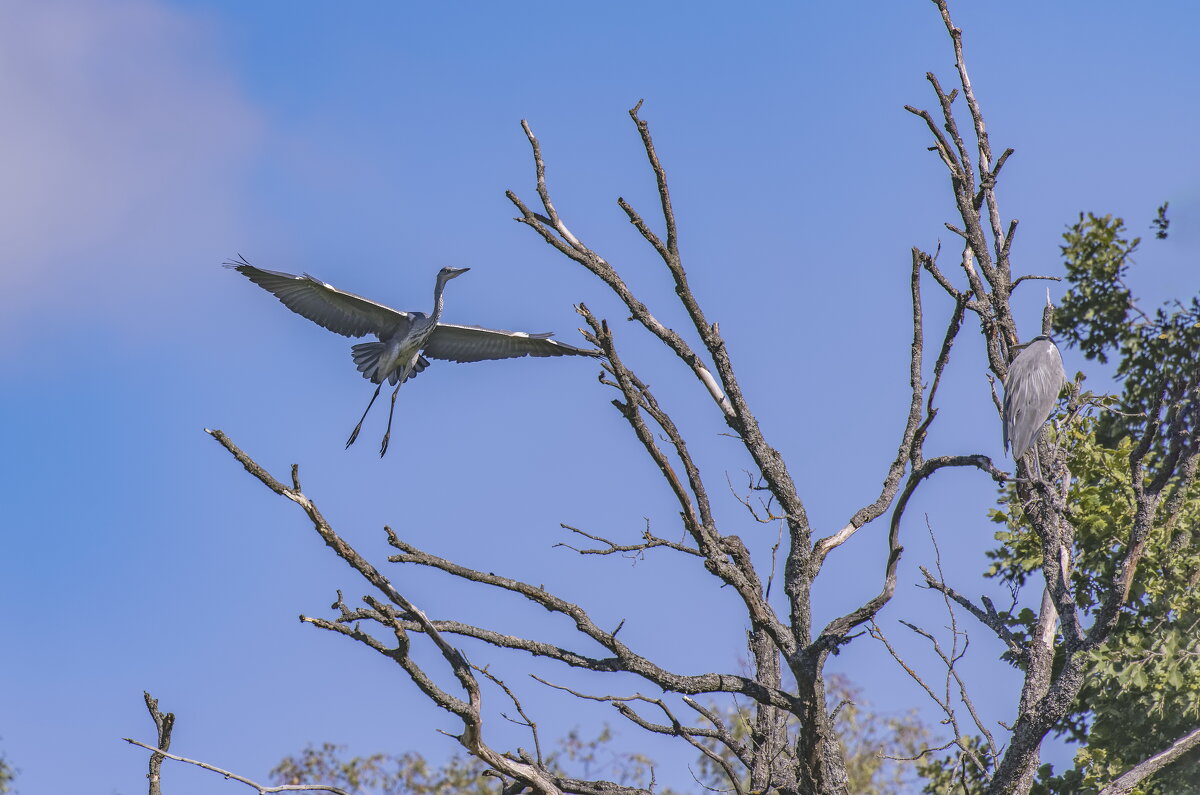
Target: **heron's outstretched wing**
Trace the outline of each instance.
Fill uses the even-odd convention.
[[[551,333],[536,334],[489,329],[472,326],[438,323],[423,349],[425,355],[432,358],[461,362],[469,362],[530,356],[541,357],[570,355],[599,356],[599,351],[582,349],[550,339]]]
[[[1060,353],[1051,340],[1043,338],[1035,340],[1016,357],[1009,368],[1005,386],[1004,409],[1004,439],[1006,446],[1011,444],[1014,459],[1019,459],[1034,440],[1053,409],[1066,378]]]
[[[306,274],[301,276],[260,269],[240,258],[226,264],[278,298],[287,308],[333,332],[349,337],[360,337],[369,334],[383,336],[405,331],[410,321],[407,313],[401,312],[357,295],[339,290],[328,284]]]

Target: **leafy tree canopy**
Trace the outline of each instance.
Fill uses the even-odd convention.
[[[1197,353],[1200,349],[1200,300],[1193,296],[1187,304],[1181,300],[1169,302],[1149,313],[1140,309],[1126,280],[1134,261],[1132,256],[1139,248],[1141,237],[1128,238],[1123,219],[1086,213],[1064,235],[1063,256],[1069,288],[1055,314],[1055,332],[1062,341],[1079,348],[1087,359],[1107,363],[1110,356],[1117,356],[1116,377],[1123,382],[1122,413],[1113,412],[1102,414],[1097,431],[1098,442],[1112,448],[1120,437],[1131,434],[1138,423],[1138,415],[1147,413],[1161,391],[1165,390],[1169,400],[1178,401],[1187,374],[1197,366]],[[1162,205],[1154,222],[1159,239],[1167,236],[1166,204]]]

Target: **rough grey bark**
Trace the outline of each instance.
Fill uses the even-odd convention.
[[[150,696],[149,692],[144,692],[144,700],[151,717],[155,724],[157,736],[156,748],[162,752],[169,751],[175,718],[173,713],[162,713],[158,708],[158,701]],[[147,778],[149,795],[162,795],[161,778],[161,769],[164,758],[163,753],[151,753]]]

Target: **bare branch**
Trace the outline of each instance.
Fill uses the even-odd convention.
[[[578,251],[582,251],[586,249],[580,242],[566,227],[559,217],[551,201],[545,178],[545,165],[541,154],[540,145],[531,130],[526,120],[522,120],[521,125],[531,145],[535,162],[537,185],[537,190],[544,207],[549,215],[548,219],[538,219],[548,221],[569,244]]]
[[[521,124],[533,149],[538,181],[538,193],[550,217],[541,216],[531,211],[511,190],[505,193],[522,214],[516,220],[529,226],[539,233],[545,241],[601,279],[626,305],[635,319],[672,349],[680,359],[687,363],[721,409],[727,415],[732,412],[732,408],[705,363],[677,333],[660,323],[635,296],[613,267],[594,251],[586,247],[568,231],[551,204],[545,177],[545,167],[541,157],[541,148],[527,122]]]
[[[967,759],[981,772],[987,772],[988,767],[970,745],[966,743],[959,724],[956,711],[953,704],[948,697],[940,697],[918,672],[908,665],[892,645],[878,625],[871,621],[868,630],[871,637],[882,643],[895,661],[943,712],[947,716],[945,721],[950,727],[953,734],[952,743],[958,746]],[[940,652],[937,642],[930,634],[906,622],[902,622],[912,630],[931,641],[937,651]]]
[[[667,231],[667,242],[666,247],[667,255],[672,258],[678,263],[678,247],[675,220],[667,183],[665,171],[660,162],[649,131],[649,125],[637,115],[643,103],[640,99],[637,104],[629,112],[630,117],[635,123],[643,142],[644,147],[654,172],[659,193],[661,207]]]
[[[859,509],[841,531],[817,542],[814,547],[811,566],[818,569],[831,550],[844,543],[861,527],[882,515],[891,503],[899,489],[904,472],[914,452],[914,440],[919,440],[918,429],[921,424],[921,407],[924,390],[922,375],[924,334],[920,284],[920,277],[925,255],[914,247],[911,252],[911,288],[913,335],[910,352],[910,371],[909,375],[910,405],[897,453],[887,472],[880,494],[874,502]]]
[[[515,694],[506,684],[503,680],[493,674],[487,669],[472,665],[472,668],[480,673],[503,690],[513,703],[523,722],[514,721],[529,728],[535,745],[536,761],[539,766],[543,766],[543,759],[540,740],[536,723],[531,720],[524,710],[523,706]]]
[[[844,641],[853,628],[873,619],[878,612],[891,598],[894,593],[896,581],[896,567],[904,548],[899,543],[900,522],[909,500],[919,485],[938,470],[949,467],[973,466],[991,475],[996,482],[1005,481],[1005,474],[996,468],[988,457],[980,455],[962,456],[941,456],[924,461],[921,466],[911,473],[893,511],[889,534],[889,554],[885,569],[884,582],[879,594],[854,611],[829,622],[814,645],[827,650],[833,650]]]
[[[957,160],[960,169],[959,178],[956,182],[955,188],[957,194],[962,194],[974,184],[974,173],[970,155],[958,128],[952,109],[952,105],[957,96],[957,89],[952,90],[949,94],[944,92],[936,75],[931,72],[926,72],[926,78],[933,88],[939,101],[944,121],[944,129],[948,132],[957,152]]]
[[[485,743],[482,736],[482,703],[478,683],[465,656],[446,641],[433,622],[335,532],[311,500],[299,491],[285,487],[237,447],[221,431],[209,431],[245,468],[271,489],[301,506],[318,533],[335,552],[386,597],[399,611],[370,596],[363,598],[372,610],[371,619],[391,628],[397,644],[390,648],[366,633],[338,622],[306,617],[302,619],[319,627],[342,634],[363,643],[396,662],[435,704],[457,716],[463,722],[463,733],[456,737],[466,750],[497,772],[544,795],[559,795],[564,792],[556,778],[542,767],[498,752]],[[465,693],[466,700],[455,697],[439,687],[409,655],[408,632],[416,628],[432,641],[448,664]],[[601,790],[610,782],[590,782],[587,789],[566,789],[571,792],[618,791],[613,789]],[[389,529],[389,541],[399,548],[405,548]],[[337,604],[344,616],[349,612],[339,595]],[[298,473],[293,469],[293,482],[298,482]],[[527,595],[533,588],[522,583]],[[610,633],[609,638],[623,648]]]
[[[1013,280],[1012,287],[1014,288],[1021,283],[1028,280],[1043,280],[1061,282],[1063,278],[1058,276],[1036,275],[1025,275]]]
[[[703,553],[692,547],[655,536],[648,528],[643,533],[643,542],[636,544],[619,544],[609,539],[589,533],[578,528],[566,524],[560,523],[560,527],[606,546],[604,548],[594,549],[580,549],[561,542],[555,545],[569,548],[583,555],[608,555],[620,553],[639,556],[647,550],[662,547],[685,553],[690,555],[703,557]]]
[[[612,384],[622,391],[624,400],[614,402],[670,486],[679,503],[684,524],[706,561],[706,568],[736,590],[745,605],[754,625],[762,628],[785,655],[795,653],[795,638],[782,623],[764,597],[762,584],[743,543],[735,536],[721,536],[716,529],[708,496],[697,466],[691,457],[681,433],[642,381],[622,363],[607,323],[597,320],[583,304],[577,308],[592,330],[592,337],[605,353],[611,372],[617,380]],[[686,474],[688,486],[686,490],[643,419],[643,413],[651,417],[673,446]]]
[[[614,657],[597,659],[574,653],[552,645],[447,621],[430,622],[440,631],[474,637],[497,646],[516,649],[558,660],[572,666],[601,671],[624,671],[637,674],[665,690],[690,694],[717,692],[741,693],[758,702],[789,710],[796,707],[795,697],[781,690],[765,688],[750,678],[726,674],[679,675],[666,670],[630,649],[611,632],[601,629],[582,608],[542,589],[517,580],[468,568],[423,551],[400,539],[389,529],[389,543],[402,552],[389,558],[392,562],[411,563],[440,570],[459,578],[497,587],[517,594],[551,611],[570,617],[579,631],[613,653]],[[405,629],[419,629],[414,623],[403,623]]]
[[[394,604],[417,621],[439,649],[464,687],[477,699],[477,685],[462,655],[443,640],[422,612],[395,589],[388,580],[335,532],[311,500],[301,492],[285,487],[242,451],[220,430],[209,430],[210,434],[238,460],[252,474],[271,489],[301,506],[320,536],[336,553]],[[439,704],[465,720],[471,713],[466,704],[442,692],[445,697]],[[298,481],[298,474],[294,474],[294,480]]]
[[[932,150],[937,152],[955,180],[964,179],[963,172],[949,142],[945,138],[941,130],[928,112],[905,104],[904,109],[924,120],[935,140],[935,145]]]
[[[938,389],[954,343],[960,330],[966,309],[970,303],[970,293],[960,295],[955,300],[955,308],[951,316],[933,371],[933,379],[929,389],[925,411],[926,418],[917,430],[913,447],[913,466],[921,466],[924,440],[930,426],[937,415],[937,410],[934,405]]]
[[[939,591],[966,609],[978,620],[993,631],[1006,645],[1018,662],[1024,659],[1026,652],[987,597],[983,598],[984,608],[979,607],[939,578],[935,578],[924,566],[919,568],[925,578],[927,587]]]
[[[648,697],[639,693],[631,696],[591,695],[560,685],[552,683],[535,675],[530,675],[536,680],[552,688],[561,690],[581,699],[611,703],[622,716],[649,732],[682,738],[722,769],[735,791],[740,794],[744,791],[740,779],[729,762],[695,738],[703,737],[717,741],[731,750],[739,760],[748,765],[747,749],[745,744],[737,741],[718,724],[712,729],[687,726],[677,719],[665,702],[660,699]],[[643,717],[630,706],[629,702],[641,702],[657,706],[663,713],[671,724],[658,724]]]
[[[597,276],[622,300],[633,318],[663,342],[691,369],[723,412],[726,421],[750,453],[786,518],[791,542],[784,566],[784,587],[791,605],[791,639],[784,638],[768,609],[757,607],[756,600],[763,601],[761,588],[752,596],[749,589],[739,585],[739,593],[752,611],[751,618],[785,654],[808,643],[811,621],[808,594],[811,584],[809,565],[811,534],[807,515],[782,456],[766,441],[745,400],[717,324],[708,322],[691,290],[679,253],[675,221],[664,169],[656,151],[647,123],[639,117],[640,103],[630,111],[655,176],[666,232],[664,241],[627,202],[620,202],[623,211],[663,260],[675,283],[675,290],[715,366],[715,377],[708,365],[679,334],[661,324],[635,296],[614,268],[595,252],[564,238],[557,224],[557,213],[547,208],[545,217],[533,212],[511,191],[506,194],[522,214],[516,219],[534,229],[550,245]],[[741,579],[755,580],[744,543],[732,536],[720,539],[721,550],[731,558],[732,567],[703,543],[698,545],[709,564],[722,569],[738,569]],[[633,396],[643,390],[620,385],[627,394],[623,410],[637,428],[631,415],[643,410],[653,413],[653,405]],[[535,164],[539,175],[539,197],[548,199],[539,145],[535,149]],[[663,471],[677,495],[682,494],[681,483]],[[699,523],[686,519],[695,528],[705,527],[703,512],[697,504]],[[525,131],[533,147],[535,139],[527,124]]]
[[[971,294],[971,290],[964,292],[953,285],[937,265],[937,255],[932,255],[924,254],[924,266],[937,282],[956,302]],[[975,311],[980,311],[977,305],[973,305],[969,303],[967,307]]]
[[[961,31],[952,24],[946,0],[935,0],[954,48],[958,77],[971,119],[978,156],[978,171],[954,116],[953,105],[959,89],[947,93],[933,73],[926,75],[938,100],[946,135],[928,112],[905,106],[908,110],[922,118],[934,137],[935,146],[950,172],[952,187],[962,227],[948,226],[965,240],[962,266],[976,300],[966,307],[979,315],[987,343],[990,367],[998,376],[1003,377],[1007,368],[1007,340],[1018,338],[1008,301],[1012,290],[1009,257],[1018,222],[1010,221],[1007,234],[1003,230],[995,189],[999,173],[1012,153],[1011,149],[1005,151],[994,163],[986,126],[968,75],[963,54]],[[955,290],[945,278],[938,278],[939,284],[956,298]]]
[[[968,690],[956,667],[956,662],[965,655],[969,639],[966,632],[959,632],[957,621],[957,617],[949,596],[943,591],[943,601],[949,618],[952,641],[952,650],[947,661],[947,691],[949,687],[949,677],[957,684],[959,698],[967,708],[976,727],[987,741],[991,759],[995,761],[999,756],[999,749],[991,732],[981,719],[969,695]],[[945,579],[938,542],[932,527],[926,517],[926,523],[935,553],[935,563],[938,574],[938,580],[944,584]],[[965,641],[962,652],[957,651],[958,639],[961,635]]]

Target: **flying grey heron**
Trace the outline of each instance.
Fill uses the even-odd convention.
[[[387,429],[381,445],[380,457],[386,454],[397,394],[402,384],[429,366],[428,358],[465,362],[532,356],[539,357],[571,355],[599,356],[601,352],[578,348],[550,339],[551,333],[532,334],[439,322],[443,308],[443,290],[448,281],[470,269],[445,267],[438,272],[434,292],[434,307],[431,314],[399,311],[354,294],[340,290],[307,274],[299,276],[256,268],[240,257],[236,260],[224,263],[277,297],[287,308],[329,330],[348,337],[360,337],[374,334],[380,341],[355,344],[351,348],[353,360],[362,376],[378,386],[346,444],[347,448],[356,440],[366,416],[386,381],[396,387],[392,394]]]
[[[1024,345],[1009,367],[1006,380],[1003,406],[1004,424],[1003,438],[1006,450],[1011,446],[1014,461],[1019,461],[1032,445],[1036,453],[1036,438],[1050,415],[1066,378],[1060,353],[1049,335],[1053,309],[1048,293],[1043,318],[1043,333]],[[1035,461],[1040,475],[1040,461]]]

